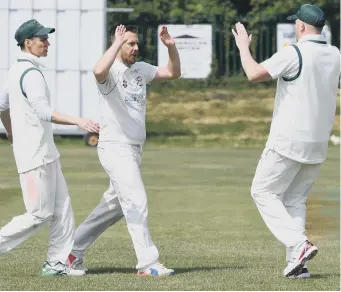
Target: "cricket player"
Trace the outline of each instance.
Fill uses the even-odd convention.
[[[163,44],[168,48],[169,60],[167,67],[156,67],[144,62],[136,62],[139,50],[139,40],[136,27],[119,25],[116,29],[112,44],[95,66],[94,71],[101,100],[101,127],[98,146],[98,153],[100,161],[110,179],[109,189],[105,192],[100,203],[76,230],[74,247],[69,257],[69,263],[71,268],[87,270],[83,265],[84,251],[109,227],[117,222],[124,216],[135,250],[138,262],[136,267],[139,275],[153,275],[157,276],[174,274],[174,270],[168,269],[158,262],[159,253],[151,238],[148,228],[147,217],[148,213],[147,198],[140,169],[142,149],[146,136],[145,122],[146,112],[146,85],[152,81],[177,79],[181,75],[179,55],[174,41],[169,34],[166,27],[162,27],[159,37]]]
[[[240,53],[242,65],[247,76],[250,81],[260,82],[271,78],[278,79],[274,108],[274,112],[269,137],[261,157],[252,183],[251,194],[265,223],[274,235],[286,248],[287,266],[284,270],[284,276],[305,278],[310,276],[305,263],[316,255],[318,248],[310,242],[305,234],[306,210],[306,200],[311,189],[319,174],[321,164],[326,159],[329,138],[332,128],[335,115],[338,86],[340,71],[340,51],[335,47],[327,44],[321,33],[325,20],[323,11],[317,6],[306,4],[299,8],[295,15],[288,17],[288,20],[295,20],[297,44],[285,47],[263,63],[259,64],[252,58],[249,48],[251,40],[241,22],[236,24],[236,31],[232,30]]]
[[[52,110],[50,106],[50,93],[41,68],[41,58],[47,56],[49,47],[48,34],[53,33],[56,29],[44,27],[37,20],[32,19],[20,25],[15,34],[15,38],[22,51],[8,73],[8,80],[0,94],[0,104],[1,118],[7,132],[8,137],[13,146],[14,155],[20,179],[24,202],[27,212],[22,215],[14,217],[9,223],[0,230],[0,253],[10,251],[41,229],[44,225],[49,224],[50,230],[50,238],[47,259],[42,268],[42,275],[46,276],[63,275],[77,276],[84,275],[84,271],[70,269],[66,264],[67,259],[74,242],[74,216],[66,183],[63,176],[59,159],[60,155],[54,143],[52,128],[52,123],[78,126],[82,129],[92,132],[99,132],[99,124],[87,119],[66,116]]]

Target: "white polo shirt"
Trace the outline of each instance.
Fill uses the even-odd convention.
[[[335,47],[327,44],[323,44],[324,38],[318,35],[308,35],[301,38],[297,44],[301,55],[301,71],[300,67],[300,57],[293,46],[286,47],[275,54],[269,59],[261,64],[274,79],[278,78],[273,117],[269,136],[266,146],[284,156],[302,163],[313,164],[324,162],[327,154],[329,137],[334,123],[338,85],[340,73],[340,51]],[[292,81],[284,80],[293,77]],[[300,70],[299,76],[295,78]]]
[[[115,61],[109,73],[107,81],[103,84],[97,83],[100,97],[100,123],[101,127],[99,137],[99,145],[104,142],[114,142],[138,145],[143,145],[146,138],[145,117],[146,119],[146,87],[155,77],[158,67],[149,64],[144,62],[137,62],[129,68],[119,61]]]
[[[53,137],[52,125],[51,122],[41,120],[38,116],[34,104],[50,103],[50,93],[48,87],[42,74],[36,69],[40,68],[41,62],[39,58],[33,55],[26,53],[21,53],[18,57],[18,61],[14,63],[8,74],[8,79],[7,84],[0,93],[0,112],[10,108],[10,112],[13,140],[13,150],[17,167],[19,173],[23,173],[38,167],[49,163],[59,158],[60,154],[56,148]],[[24,71],[28,72],[22,78]]]

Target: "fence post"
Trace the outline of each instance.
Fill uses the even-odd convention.
[[[224,40],[225,50],[225,61],[226,59],[225,66],[225,74],[226,76],[230,76],[231,75],[230,72],[230,28],[231,26],[229,22],[224,17],[223,24],[223,29],[225,41]]]

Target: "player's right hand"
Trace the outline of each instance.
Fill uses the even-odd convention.
[[[128,39],[125,33],[126,33],[126,29],[124,25],[120,25],[116,28],[115,33],[115,42],[117,42],[121,44],[124,44]]]
[[[77,124],[78,127],[91,133],[98,133],[100,131],[100,127],[98,123],[86,118],[79,118],[79,120]]]

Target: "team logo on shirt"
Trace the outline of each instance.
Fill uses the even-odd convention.
[[[143,85],[142,77],[140,76],[138,76],[135,80],[137,86],[138,86],[142,87]]]
[[[126,104],[133,108],[140,109],[144,107],[145,105],[145,99],[143,94],[131,94],[133,95],[126,96],[125,99]]]
[[[134,79],[136,86],[142,87],[143,85],[143,80],[141,76],[139,76]],[[128,83],[127,80],[123,79],[122,84],[123,87],[126,88],[128,87]]]

